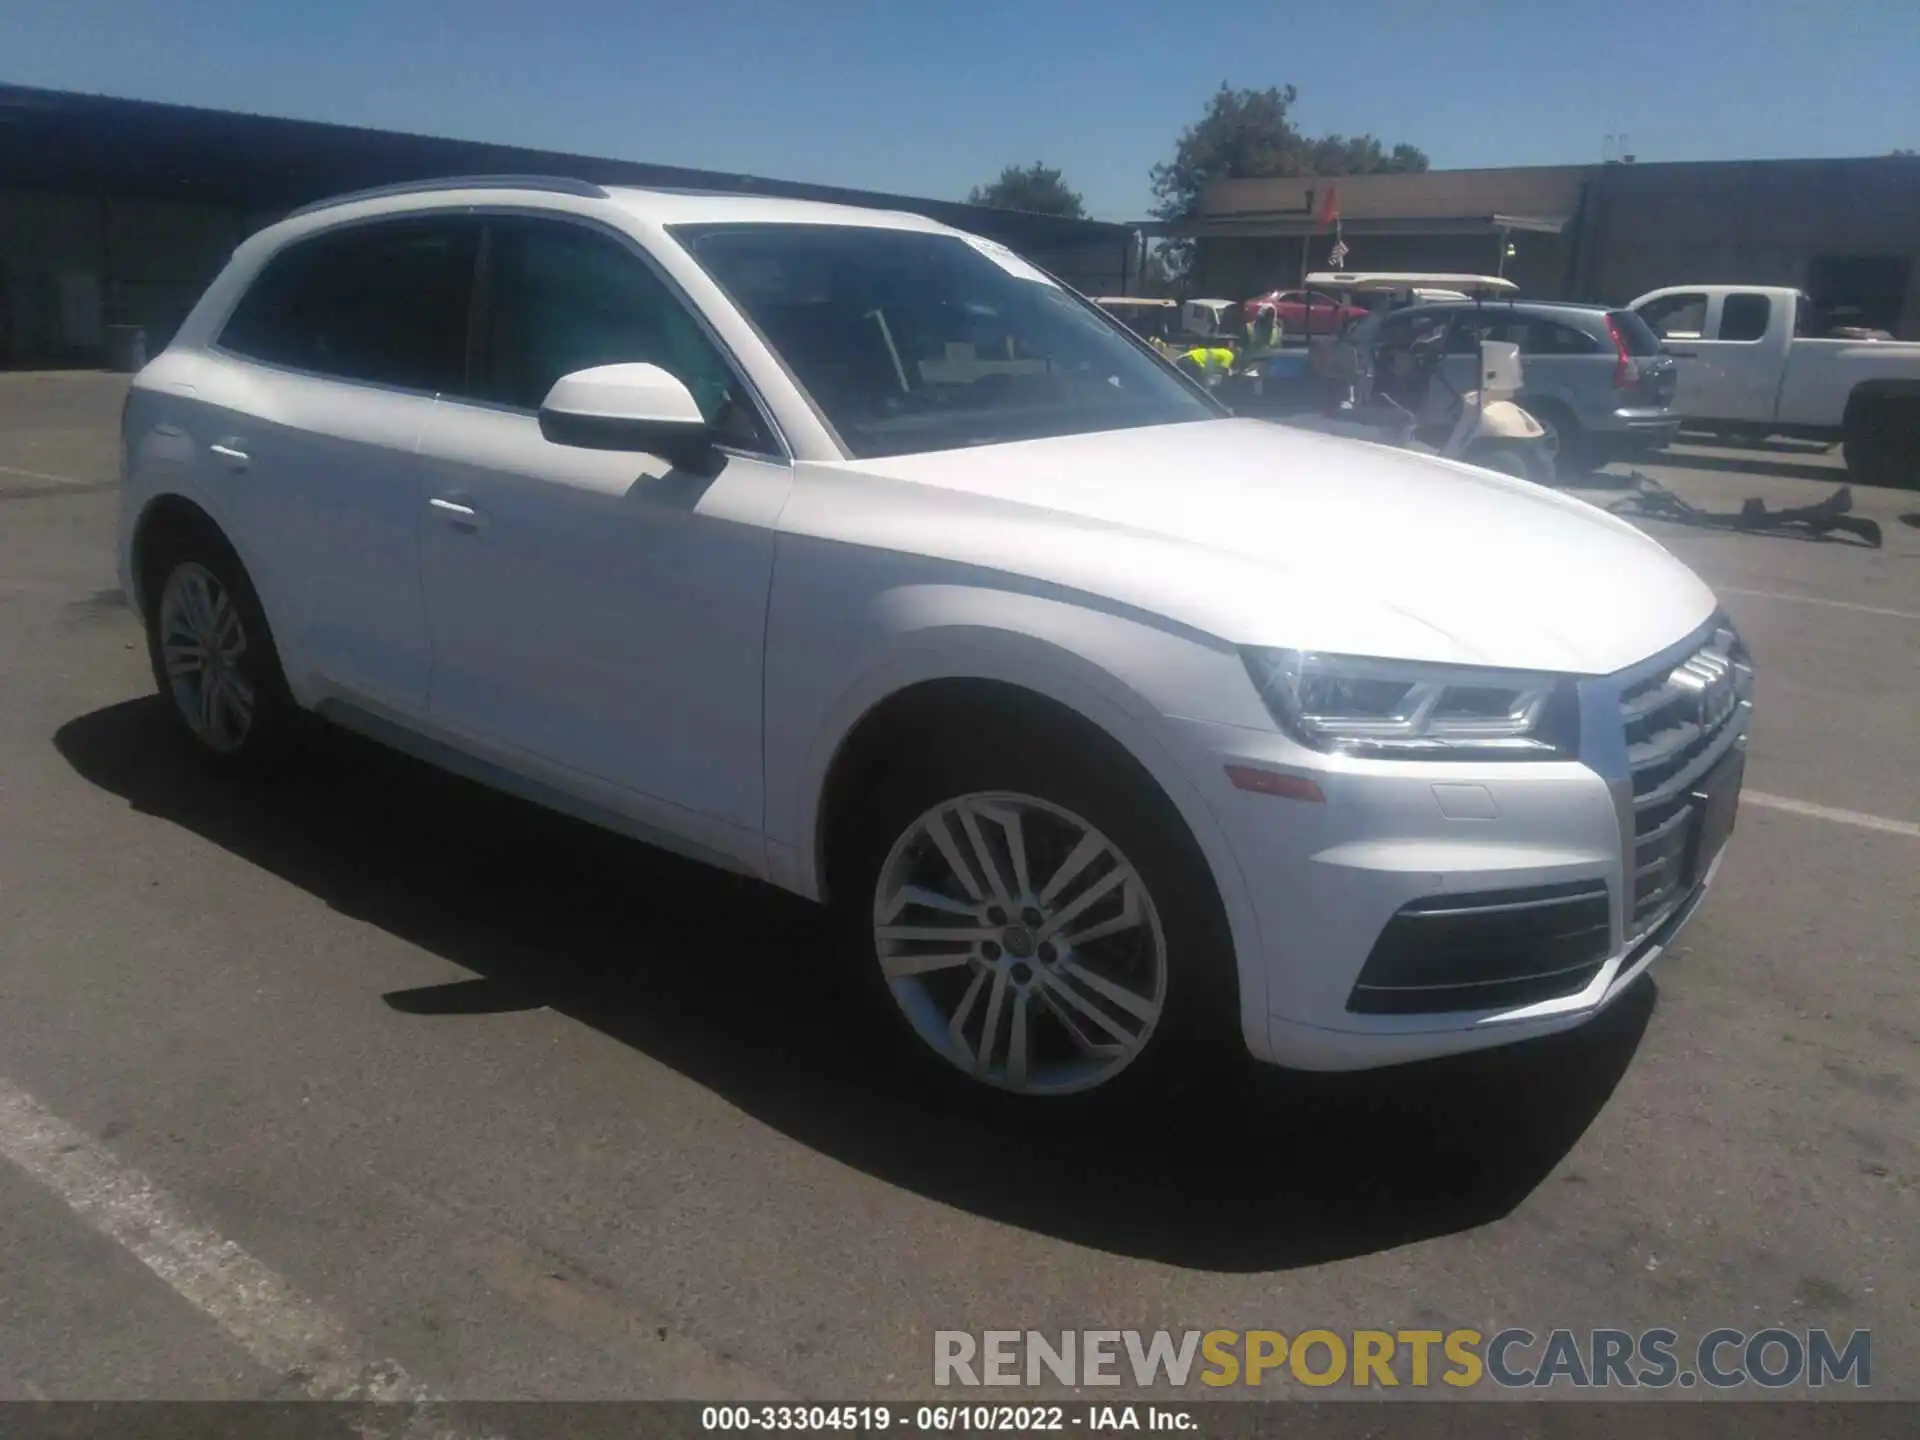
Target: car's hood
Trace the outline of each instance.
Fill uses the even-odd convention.
[[[1708,587],[1663,548],[1620,519],[1554,491],[1468,466],[1251,419],[1117,431],[810,468],[838,472],[841,480],[793,509],[795,523],[1034,577],[1154,611],[1229,641],[1577,673],[1608,673],[1654,653],[1704,623],[1716,604]],[[946,503],[929,505],[926,490],[901,491],[900,481],[941,491]]]

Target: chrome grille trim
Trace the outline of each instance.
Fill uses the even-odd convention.
[[[1620,797],[1630,805],[1630,823],[1623,823],[1625,893],[1622,916],[1625,945],[1630,949],[1655,930],[1686,900],[1681,871],[1694,807],[1691,790],[1732,749],[1744,743],[1752,707],[1752,664],[1738,634],[1719,615],[1687,644],[1618,677],[1618,719],[1629,781]]]

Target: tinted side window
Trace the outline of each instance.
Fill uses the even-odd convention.
[[[1771,301],[1769,296],[1750,293],[1728,294],[1724,299],[1719,336],[1722,341],[1753,341],[1761,339],[1765,335],[1770,321]]]
[[[1682,293],[1665,296],[1647,303],[1638,310],[1643,321],[1662,339],[1673,338],[1699,339],[1704,329],[1708,297],[1703,293]]]
[[[680,300],[640,257],[613,238],[565,221],[505,220],[491,224],[487,267],[489,299],[472,392],[484,400],[536,410],[559,378],[574,371],[615,363],[645,362],[657,365],[687,384],[702,412],[727,445],[770,452],[776,448],[766,426],[730,366]]]
[[[1452,322],[1445,344],[1445,355],[1477,357],[1483,338],[1498,338],[1488,334],[1489,323],[1484,314],[1477,319],[1471,311],[1462,311],[1452,317]]]
[[[270,260],[227,322],[218,341],[222,347],[248,357],[334,377],[433,392],[459,389],[464,372],[472,278],[478,243],[478,225],[459,217],[431,217],[349,227],[294,244]]]
[[[1434,328],[1446,326],[1451,317],[1450,312],[1429,307],[1420,307],[1399,311],[1377,322],[1377,339],[1380,344],[1401,345],[1410,343],[1416,338],[1430,335]]]
[[[1588,355],[1600,352],[1600,343],[1585,332],[1572,325],[1538,316],[1527,325],[1520,337],[1522,353],[1527,355],[1550,356]]]
[[[1478,311],[1468,310],[1459,312],[1453,329],[1449,336],[1446,353],[1453,356],[1478,357],[1482,342],[1520,343],[1528,323],[1525,317],[1512,315],[1497,308],[1487,307]]]

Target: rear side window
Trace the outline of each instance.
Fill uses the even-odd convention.
[[[1601,343],[1583,330],[1562,322],[1537,316],[1527,326],[1520,340],[1522,354],[1540,356],[1573,356],[1600,353]]]
[[[1704,330],[1708,301],[1707,294],[1699,292],[1670,294],[1648,302],[1636,311],[1644,323],[1661,339],[1700,339]]]
[[[437,393],[459,389],[464,378],[468,317],[479,229],[473,220],[452,216],[415,218],[350,227],[296,243],[269,260],[228,321],[219,338],[220,347],[249,358],[342,379]]]
[[[1764,337],[1770,322],[1772,302],[1769,296],[1753,293],[1733,293],[1724,298],[1718,339],[1725,341],[1756,341]]]
[[[1477,356],[1482,342],[1521,344],[1528,326],[1527,318],[1500,307],[1485,307],[1478,310],[1464,310],[1456,313],[1453,328],[1448,337],[1446,353],[1453,356]]]
[[[1379,322],[1377,333],[1377,342],[1390,345],[1404,345],[1412,339],[1418,326],[1423,333],[1436,324],[1446,324],[1451,318],[1450,312],[1433,309],[1412,310],[1408,309],[1397,313]]]
[[[1647,358],[1657,355],[1660,350],[1660,339],[1643,319],[1633,311],[1609,311],[1607,319],[1626,347],[1629,355],[1636,358]]]

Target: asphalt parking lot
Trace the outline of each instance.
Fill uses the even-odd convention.
[[[1856,510],[1883,524],[1884,548],[1650,526],[1718,589],[1759,656],[1759,715],[1738,834],[1711,899],[1657,975],[1583,1033],[1510,1052],[1362,1077],[1252,1076],[1208,1102],[1061,1127],[935,1097],[874,1066],[850,1032],[814,914],[803,904],[552,817],[344,737],[274,784],[244,789],[205,780],[162,724],[134,621],[114,592],[116,424],[123,380],[0,375],[0,1155],[0,1381],[0,1398],[246,1398],[418,1386],[455,1398],[922,1396],[936,1329],[1530,1327],[1873,1329],[1873,1392],[1920,1399],[1920,492],[1855,490]],[[1683,446],[1647,470],[1701,504],[1805,503],[1842,479],[1834,454],[1786,445],[1759,452]]]

